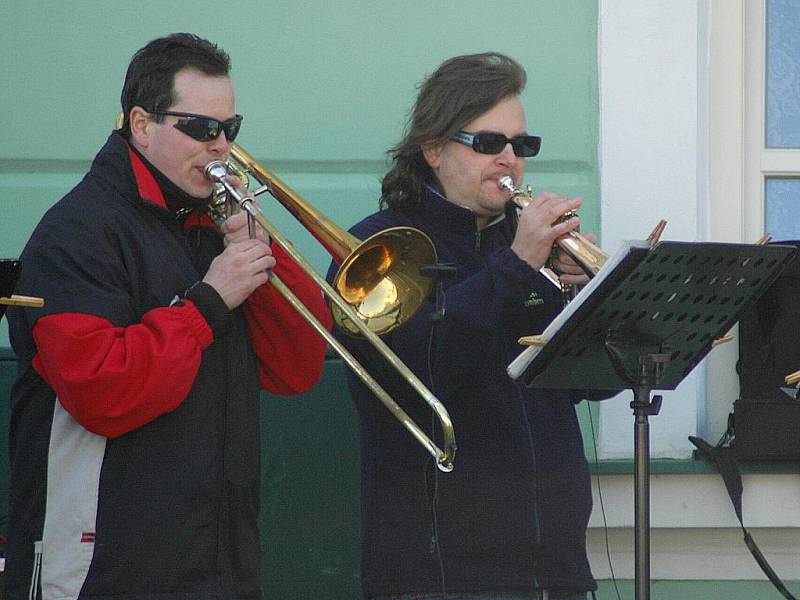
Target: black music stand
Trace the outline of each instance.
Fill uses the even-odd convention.
[[[566,389],[633,390],[635,473],[635,572],[636,600],[648,600],[650,596],[649,416],[659,414],[662,396],[649,397],[653,389],[674,390],[734,324],[743,310],[767,289],[797,252],[794,246],[674,242],[661,242],[654,246],[628,247],[605,266],[596,277],[543,333],[544,345],[527,348],[509,367],[509,374],[531,387]]]
[[[20,262],[16,259],[0,259],[0,297],[9,297],[12,295],[19,273]],[[3,316],[6,308],[5,304],[0,303],[0,320]]]

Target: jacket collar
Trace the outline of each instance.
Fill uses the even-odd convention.
[[[111,134],[106,143],[95,158],[92,168],[94,174],[106,180],[126,197],[138,199],[144,206],[154,208],[157,212],[174,218],[179,211],[184,215],[180,220],[184,229],[195,225],[213,226],[213,222],[205,213],[198,210],[201,201],[186,194],[150,163],[128,142],[122,134],[115,130]]]
[[[477,220],[475,213],[469,209],[451,202],[440,192],[428,185],[425,197],[419,206],[422,216],[428,221],[433,223],[439,231],[450,231],[453,235],[471,240],[475,239],[478,233]],[[501,215],[480,231],[481,236],[489,235],[508,224],[505,221],[505,215]]]

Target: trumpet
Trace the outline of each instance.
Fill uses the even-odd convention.
[[[578,231],[573,230],[556,240],[555,244],[566,252],[583,270],[589,278],[594,277],[609,257],[606,253]],[[529,187],[524,191],[515,186],[513,180],[510,176],[502,176],[498,182],[497,186],[511,194],[509,201],[515,204],[518,208],[523,209],[532,201],[533,190]],[[559,222],[571,218],[577,214],[572,210],[559,217]]]
[[[421,231],[411,228],[393,228],[379,232],[362,242],[337,227],[307,203],[237,144],[233,144],[228,162],[214,160],[204,167],[205,176],[216,183],[220,192],[215,194],[207,212],[217,223],[227,217],[232,203],[248,214],[248,218],[260,225],[269,235],[314,281],[330,301],[335,320],[344,329],[364,336],[389,364],[419,393],[435,414],[441,426],[444,449],[440,449],[392,398],[332,333],[328,331],[275,273],[270,273],[270,283],[333,349],[393,415],[434,458],[438,468],[445,472],[452,471],[456,445],[452,423],[445,407],[377,335],[400,325],[426,300],[433,283],[418,273],[421,266],[436,262],[436,255],[431,240]],[[268,219],[255,201],[255,195],[268,191],[321,242],[341,266],[331,286],[309,263]],[[261,185],[256,191],[233,186],[228,179],[230,174],[238,176],[246,185],[251,174]],[[224,210],[219,207],[223,199],[227,206]]]

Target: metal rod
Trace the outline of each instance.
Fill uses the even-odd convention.
[[[650,542],[649,538],[650,520],[649,461],[649,423],[648,416],[644,411],[636,409],[635,414],[635,494],[635,600],[650,600]],[[638,396],[636,403],[642,402],[647,405],[649,390],[641,389],[637,391]]]

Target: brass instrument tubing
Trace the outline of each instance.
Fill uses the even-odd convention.
[[[206,168],[208,176],[224,186],[230,197],[260,225],[314,281],[368,339],[379,352],[421,395],[436,414],[441,424],[446,450],[441,450],[417,425],[351,354],[314,316],[308,309],[274,273],[269,274],[271,283],[319,334],[333,347],[346,363],[417,440],[436,460],[437,467],[446,473],[453,470],[453,459],[456,448],[451,420],[444,406],[376,334],[372,332],[352,308],[294,247],[292,243],[277,230],[255,203],[252,195],[243,194],[218,174],[210,173],[209,164]]]

